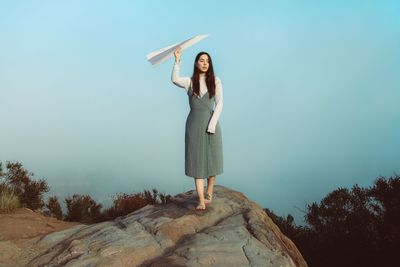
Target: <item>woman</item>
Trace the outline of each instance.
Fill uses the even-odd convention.
[[[178,86],[184,88],[188,95],[190,108],[191,108],[186,121],[185,132],[185,175],[194,178],[197,193],[199,198],[199,202],[196,208],[198,210],[206,210],[206,203],[212,202],[214,184],[216,175],[223,173],[223,151],[221,129],[218,121],[223,107],[222,94],[222,84],[220,78],[214,75],[213,67],[211,58],[209,54],[205,52],[198,53],[195,59],[194,65],[194,69],[192,77],[180,77],[179,75],[181,52],[181,46],[174,51],[175,60],[171,78],[173,83]],[[207,191],[204,197],[204,179],[207,178]],[[215,102],[215,110],[212,109]]]

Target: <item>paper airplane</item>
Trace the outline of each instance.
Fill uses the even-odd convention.
[[[161,49],[150,53],[146,56],[148,61],[153,65],[157,65],[163,62],[169,58],[172,57],[175,50],[177,48],[180,46],[182,49],[182,51],[209,36],[208,35],[208,34],[204,35],[198,35],[182,42],[176,43],[174,44]]]

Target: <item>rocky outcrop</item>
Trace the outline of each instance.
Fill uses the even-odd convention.
[[[30,266],[186,266],[307,266],[301,254],[291,240],[286,237],[272,221],[258,204],[248,199],[241,193],[222,186],[216,185],[214,189],[214,196],[213,203],[208,204],[206,211],[196,211],[197,199],[197,192],[193,190],[174,196],[172,203],[156,205],[149,205],[130,214],[118,218],[114,220],[90,225],[77,225],[65,230],[54,232],[34,239],[35,256],[24,264]]]
[[[28,208],[19,208],[11,213],[0,213],[0,267],[24,266],[39,252],[36,247],[35,244],[42,236],[50,233],[67,229],[80,224],[76,222],[69,222],[56,219],[34,211]]]

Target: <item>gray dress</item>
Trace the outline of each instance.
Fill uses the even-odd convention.
[[[185,133],[185,175],[196,178],[206,178],[223,173],[223,151],[221,127],[218,120],[215,129],[215,133],[212,134],[207,132],[208,125],[213,113],[214,95],[210,100],[208,91],[200,98],[192,95],[192,89],[190,86],[188,93],[190,111],[186,120]]]

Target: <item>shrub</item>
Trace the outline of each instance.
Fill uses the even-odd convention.
[[[63,216],[61,206],[56,195],[51,197],[50,196],[46,204],[47,211],[46,209],[45,213],[48,217],[49,216],[57,218],[58,220],[62,220],[63,218]]]
[[[115,218],[121,216],[128,214],[137,210],[149,204],[152,205],[164,203],[168,203],[171,199],[171,195],[163,194],[164,193],[159,193],[157,189],[152,189],[152,191],[144,190],[144,192],[134,193],[135,194],[120,193],[113,197],[113,206],[108,209],[104,211],[103,220],[110,220]]]
[[[16,196],[18,196],[21,206],[29,208],[33,210],[40,209],[44,207],[43,194],[49,191],[49,188],[45,180],[41,179],[37,181],[31,180],[31,179],[34,174],[29,172],[23,168],[22,164],[18,162],[13,162],[7,161],[6,168],[7,172],[3,173],[2,167],[0,171],[0,176],[4,177],[6,185],[11,188]]]
[[[67,210],[66,221],[76,221],[84,223],[93,223],[97,222],[101,220],[101,209],[102,205],[97,203],[88,195],[74,194],[72,198],[71,197],[65,198],[65,202],[67,206]]]

